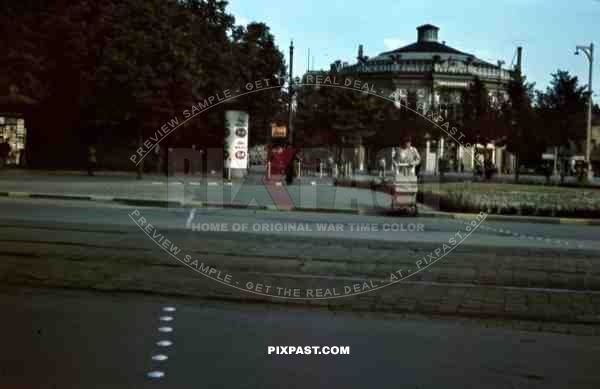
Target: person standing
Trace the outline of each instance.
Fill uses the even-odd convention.
[[[0,144],[0,168],[4,167],[7,161],[10,154],[11,149],[10,145],[7,140],[3,140]]]
[[[161,149],[158,143],[157,143],[154,148],[154,156],[156,167],[156,173],[160,175],[163,169],[162,166],[162,156]]]
[[[166,173],[167,177],[172,176],[175,174],[175,163],[174,159],[173,148],[168,146],[167,150]]]
[[[398,162],[401,164],[406,164],[407,166],[403,167],[403,171],[405,176],[413,176],[417,174],[417,167],[421,162],[420,156],[416,148],[411,145],[411,140],[407,138],[404,142],[398,153]]]
[[[336,164],[334,159],[333,156],[330,155],[327,160],[328,166],[328,172],[330,176],[335,177],[336,175]]]
[[[88,149],[88,175],[90,176],[94,176],[94,170],[96,169],[97,161],[96,154],[96,150],[93,146],[89,146]]]
[[[379,159],[378,164],[378,173],[379,177],[384,178],[385,178],[386,161],[385,156],[383,156]]]

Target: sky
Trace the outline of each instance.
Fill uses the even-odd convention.
[[[294,39],[294,76],[300,76],[308,69],[308,49],[311,53],[311,69],[329,69],[329,64],[338,59],[352,63],[356,61],[359,43],[364,45],[364,54],[372,57],[384,51],[391,50],[416,41],[416,26],[429,23],[440,27],[439,40],[456,49],[473,54],[482,59],[494,63],[503,59],[508,67],[513,62],[517,46],[523,46],[523,68],[528,81],[536,83],[536,89],[546,89],[553,73],[560,68],[578,76],[581,85],[587,85],[589,64],[585,55],[574,56],[575,46],[595,43],[594,82],[595,98],[600,100],[600,0],[493,0],[369,0],[229,0],[228,11],[236,17],[236,24],[246,24],[252,21],[264,22],[270,27],[279,49],[285,53],[287,64],[290,40]]]

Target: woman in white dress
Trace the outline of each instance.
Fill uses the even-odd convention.
[[[396,175],[403,176],[415,176],[415,167],[421,162],[420,156],[416,148],[411,145],[411,139],[406,139],[403,143],[401,148],[396,153],[394,163],[395,161],[396,168],[395,169]]]

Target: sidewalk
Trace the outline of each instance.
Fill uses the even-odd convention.
[[[132,175],[122,174],[117,176],[102,174],[92,177],[83,174],[79,175],[74,172],[62,174],[58,172],[47,174],[14,171],[10,174],[0,174],[0,195],[7,196],[46,198],[62,198],[97,201],[114,201],[132,204],[160,206],[212,206],[253,207],[265,209],[287,209],[350,212],[385,212],[390,209],[391,201],[390,195],[353,188],[342,188],[333,186],[333,181],[327,177],[317,180],[311,176],[297,180],[291,185],[275,181],[267,185],[263,184],[261,175],[254,175],[243,181],[239,180],[229,183],[217,176],[210,177],[192,176],[167,177],[163,176],[145,176],[139,181]]]
[[[198,175],[171,177],[146,175],[139,181],[134,173],[122,172],[100,172],[91,178],[86,172],[70,171],[44,171],[8,169],[0,172],[0,196],[81,200],[125,203],[130,205],[172,207],[221,207],[350,213],[359,214],[398,214],[391,208],[391,197],[388,193],[371,190],[371,182],[380,183],[382,178],[366,175],[342,178],[334,182],[331,177],[302,177],[290,185],[274,181],[265,187],[262,176],[257,174],[229,183],[216,174],[207,178]],[[560,224],[599,225],[600,220],[520,216],[488,215],[487,219],[508,222],[527,222]],[[418,204],[419,216],[457,219],[470,218],[471,214],[440,212],[423,204]]]

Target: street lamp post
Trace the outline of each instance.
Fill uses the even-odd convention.
[[[288,93],[289,97],[288,106],[288,140],[290,144],[293,144],[294,139],[293,134],[292,122],[293,118],[293,104],[294,82],[293,75],[294,53],[294,45],[292,40],[290,44],[289,51],[290,60],[289,71],[289,80]]]
[[[590,182],[593,178],[593,175],[591,161],[591,134],[592,112],[592,108],[593,104],[592,99],[592,95],[593,91],[592,86],[593,62],[594,58],[594,46],[592,42],[589,46],[576,46],[575,55],[579,55],[579,51],[583,51],[587,57],[589,64],[588,102],[587,123],[586,148],[586,158],[588,174],[588,179]]]

